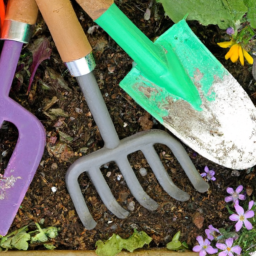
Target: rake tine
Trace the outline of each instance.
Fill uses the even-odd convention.
[[[90,213],[85,201],[84,197],[81,191],[80,186],[78,182],[78,177],[81,172],[79,172],[80,166],[75,163],[72,166],[72,172],[68,172],[66,176],[66,184],[68,188],[69,193],[71,197],[77,213],[82,223],[88,230],[92,230],[97,224]],[[70,179],[69,176],[73,176]]]
[[[129,214],[129,212],[122,208],[118,203],[114,197],[100,170],[96,168],[91,168],[88,173],[88,175],[90,178],[101,198],[103,202],[110,211],[119,218],[122,219],[126,218]]]
[[[180,189],[175,185],[170,177],[166,171],[159,157],[155,151],[154,147],[147,145],[149,146],[143,148],[142,151],[149,164],[153,171],[156,177],[160,184],[163,188],[170,196],[179,201],[184,201],[188,200],[190,196],[185,192]]]
[[[118,166],[131,192],[138,202],[144,207],[149,210],[155,210],[158,208],[158,204],[151,198],[148,195],[143,189],[134,173],[133,169],[132,169],[128,160],[127,157],[121,156],[120,156],[117,161]]]

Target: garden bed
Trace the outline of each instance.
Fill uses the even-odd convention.
[[[152,212],[142,207],[131,194],[117,166],[113,163],[107,163],[102,168],[102,172],[110,188],[120,205],[131,212],[127,219],[118,219],[105,207],[88,177],[84,174],[79,178],[82,191],[92,216],[98,224],[94,230],[86,230],[79,219],[65,185],[65,175],[69,166],[78,158],[102,148],[103,144],[102,139],[75,79],[71,77],[59,56],[46,26],[40,16],[36,31],[31,41],[32,45],[38,38],[46,37],[50,40],[52,51],[51,58],[43,62],[38,68],[31,91],[27,97],[26,93],[29,78],[28,72],[32,59],[28,46],[24,48],[20,61],[23,68],[18,71],[10,96],[40,119],[46,130],[47,138],[47,145],[40,166],[17,214],[10,231],[29,225],[33,228],[34,223],[43,222],[45,227],[54,226],[61,228],[59,234],[52,242],[60,250],[64,250],[67,255],[82,255],[83,251],[72,252],[67,250],[94,250],[96,240],[107,240],[114,232],[125,239],[132,234],[134,229],[146,232],[152,239],[151,248],[164,247],[171,240],[175,233],[181,231],[181,241],[185,241],[191,248],[195,243],[198,235],[204,236],[204,230],[210,225],[219,228],[224,228],[232,224],[224,201],[227,187],[235,187],[242,184],[251,199],[255,194],[255,172],[254,168],[242,171],[228,169],[208,161],[189,148],[184,145],[194,164],[200,173],[204,171],[205,165],[216,172],[216,181],[210,181],[210,188],[208,192],[201,194],[194,189],[177,160],[165,146],[157,145],[157,150],[168,173],[179,188],[187,192],[190,196],[190,200],[185,202],[179,202],[170,197],[162,188],[157,181],[141,152],[129,156],[130,162],[140,183],[146,192],[159,204],[159,208]],[[119,87],[119,83],[132,67],[132,61],[122,49],[100,28],[94,27],[94,23],[78,6],[74,4],[77,15],[86,33],[93,48],[97,65],[95,75],[120,139],[151,128],[165,130],[160,124],[138,105]],[[226,50],[218,47],[216,43],[223,40],[223,34],[216,26],[203,27],[196,22],[189,22],[190,26],[200,39],[234,76],[255,102],[256,84],[251,75],[251,66],[243,67],[224,60]],[[151,10],[151,19],[145,20],[144,16],[150,1],[122,0],[115,2],[129,18],[152,40],[168,29],[173,23],[165,17],[161,6]],[[16,143],[18,135],[16,128],[12,124],[5,123],[1,130],[0,137],[0,174],[6,168],[9,158]],[[154,250],[137,252],[133,255],[167,255],[176,256],[176,253]],[[25,255],[61,254],[63,251],[49,252],[35,251]],[[54,115],[51,109],[61,109],[65,113],[60,116]],[[32,243],[31,250],[38,250],[43,249],[42,245]],[[144,177],[140,172],[141,168],[145,168],[147,173]],[[18,255],[20,252],[7,252],[6,255]],[[85,255],[94,255],[94,252],[87,252]],[[186,253],[187,256],[196,255],[192,253]]]

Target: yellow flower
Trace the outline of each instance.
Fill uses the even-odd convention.
[[[249,64],[253,64],[253,59],[247,51],[239,44],[238,44],[232,39],[231,41],[225,42],[217,43],[220,47],[225,48],[231,47],[230,48],[230,49],[226,55],[225,54],[225,58],[226,60],[230,58],[230,59],[233,63],[237,61],[238,59],[239,58],[241,65],[244,65],[244,58],[246,59]]]

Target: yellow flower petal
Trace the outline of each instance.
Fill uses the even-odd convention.
[[[227,48],[231,46],[234,42],[232,39],[231,41],[225,42],[216,43],[221,47],[224,48]]]
[[[239,59],[242,66],[244,66],[244,59],[243,50],[241,46],[239,44],[239,51],[238,49],[239,53]]]
[[[234,52],[236,49],[238,45],[236,44],[232,46],[225,56],[225,58],[226,60],[230,58],[234,53]]]
[[[243,48],[243,52],[244,56],[248,63],[252,65],[253,63],[253,59],[249,53],[244,49]]]
[[[230,48],[233,48],[233,51],[231,56],[230,59],[233,63],[237,61],[239,56],[239,45],[237,44],[234,45]]]

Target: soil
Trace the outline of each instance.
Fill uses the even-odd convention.
[[[40,15],[36,28],[36,32],[31,41],[32,45],[37,38],[45,37],[49,39],[52,50],[51,58],[42,62],[37,71],[30,93],[26,94],[28,86],[32,56],[29,50],[25,45],[19,64],[24,68],[18,70],[14,80],[10,96],[35,115],[45,127],[47,136],[47,144],[41,163],[11,227],[10,232],[29,224],[33,227],[34,223],[44,219],[44,227],[55,226],[60,228],[60,234],[53,241],[57,249],[95,249],[95,242],[100,239],[108,239],[114,232],[125,239],[132,234],[134,229],[145,232],[152,237],[151,247],[164,247],[171,239],[176,232],[181,231],[181,241],[186,241],[189,246],[193,246],[198,235],[204,236],[204,230],[211,224],[217,228],[226,227],[233,223],[228,220],[229,215],[225,205],[226,187],[236,188],[241,183],[252,198],[255,193],[255,169],[251,168],[243,171],[231,170],[215,164],[202,157],[184,144],[185,149],[199,172],[203,172],[205,165],[216,172],[216,181],[209,181],[210,188],[207,193],[199,193],[194,189],[177,160],[169,149],[162,145],[156,145],[156,149],[168,173],[179,188],[185,191],[191,196],[187,202],[179,202],[169,196],[159,184],[141,152],[137,152],[128,156],[131,165],[140,183],[149,196],[153,198],[159,205],[157,211],[149,211],[140,205],[132,195],[116,164],[112,162],[102,166],[101,171],[118,203],[131,213],[126,219],[118,219],[108,210],[101,200],[94,186],[85,173],[79,177],[80,186],[91,214],[98,224],[94,230],[85,230],[75,210],[65,184],[65,175],[69,167],[74,161],[103,147],[104,143],[75,78],[71,77],[59,56],[49,32]],[[100,28],[96,28],[92,34],[88,34],[88,29],[95,25],[91,19],[85,14],[77,4],[73,1],[76,13],[92,45],[97,66],[94,72],[103,96],[120,139],[128,137],[142,130],[155,129],[166,129],[137,104],[119,86],[120,82],[132,67],[132,59]],[[246,64],[243,68],[239,63],[234,64],[224,59],[226,49],[219,48],[215,43],[226,40],[224,33],[214,26],[203,27],[196,22],[189,22],[190,26],[200,39],[234,76],[250,96],[255,104],[256,84],[251,74],[251,67]],[[151,17],[148,21],[144,19],[144,15],[151,1],[140,0],[120,0],[115,2],[128,17],[152,40],[168,29],[173,23],[166,17],[160,5],[151,7]],[[3,123],[0,134],[0,172],[3,174],[18,138],[18,133],[16,127],[9,123]],[[65,113],[54,115],[52,109],[62,109]],[[44,249],[41,245],[36,244],[30,249]],[[140,171],[142,167],[148,171],[145,176],[141,175],[145,170]],[[54,186],[58,191],[53,192]]]

